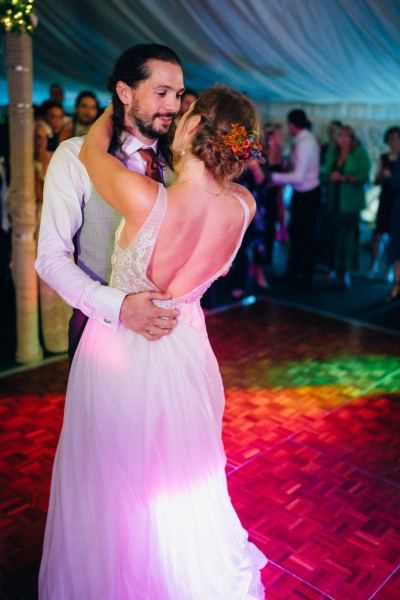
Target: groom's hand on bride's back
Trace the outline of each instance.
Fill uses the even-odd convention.
[[[160,308],[153,303],[153,300],[170,300],[172,295],[159,292],[150,292],[146,291],[139,293],[126,296],[122,304],[120,315],[120,320],[125,327],[143,336],[150,341],[157,341],[162,337],[169,334],[173,330],[177,323],[178,310],[174,309]]]

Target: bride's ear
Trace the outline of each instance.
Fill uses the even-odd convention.
[[[195,115],[190,115],[188,118],[187,126],[186,128],[186,132],[190,135],[193,133],[200,123],[201,121],[201,115],[197,114]]]

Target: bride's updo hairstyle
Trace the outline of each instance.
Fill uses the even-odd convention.
[[[201,115],[201,120],[193,135],[191,142],[191,153],[203,162],[212,175],[219,181],[237,178],[242,172],[246,166],[247,160],[236,155],[231,146],[223,140],[232,133],[232,125],[236,124],[245,128],[248,133],[258,130],[258,120],[255,108],[247,97],[228,87],[216,85],[203,93],[196,101],[190,115]]]

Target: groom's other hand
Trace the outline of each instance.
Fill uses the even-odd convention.
[[[120,320],[125,327],[141,335],[151,341],[157,341],[162,337],[169,334],[173,330],[177,323],[178,310],[174,309],[160,308],[153,303],[153,300],[159,300],[163,301],[171,299],[171,295],[159,292],[144,292],[126,296],[122,304],[120,314]]]

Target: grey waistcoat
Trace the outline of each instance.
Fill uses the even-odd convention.
[[[110,279],[111,269],[111,258],[114,246],[115,236],[115,232],[122,218],[120,214],[104,201],[93,187],[91,196],[82,209],[83,224],[74,239],[75,249],[75,260],[79,267],[93,279],[99,281],[103,284],[108,284]]]

